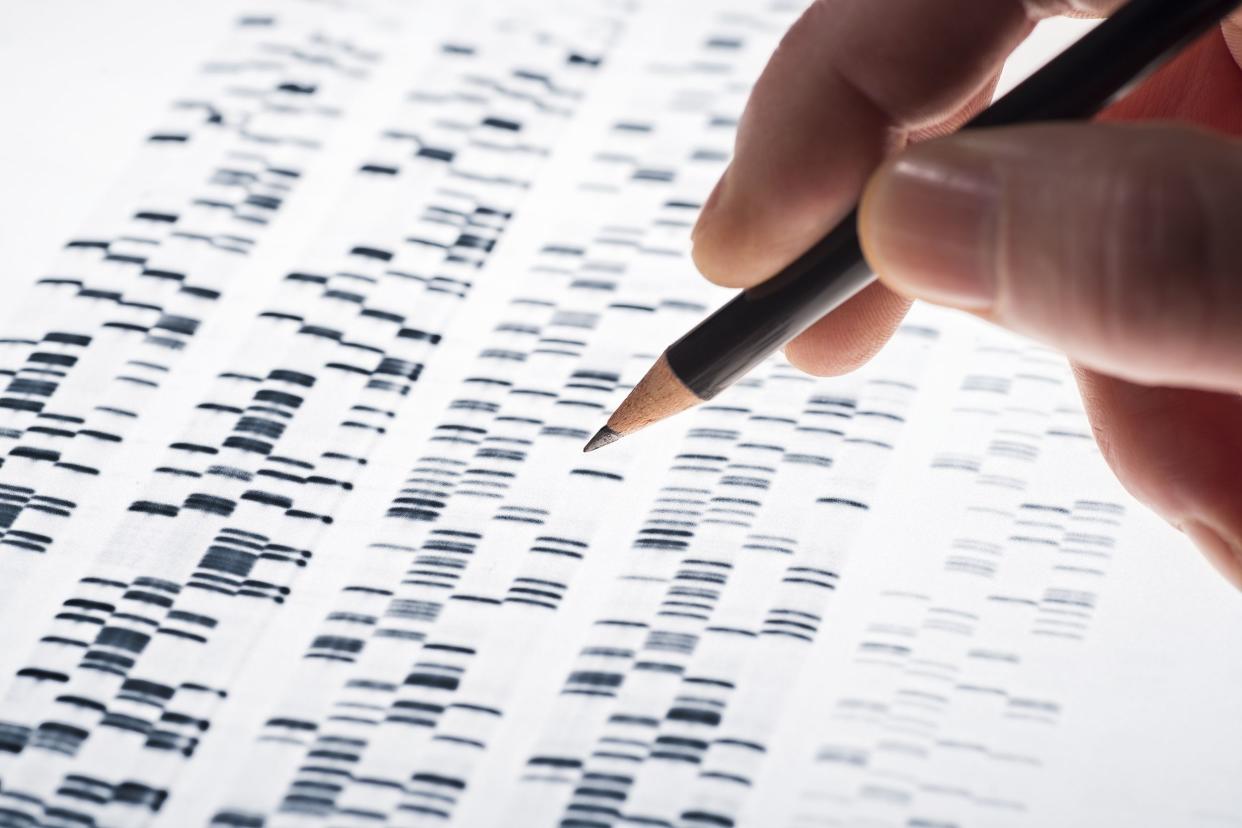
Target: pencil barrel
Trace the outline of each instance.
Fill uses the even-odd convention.
[[[671,346],[667,352],[670,368],[687,387],[703,400],[710,399],[762,362],[765,358],[871,283],[876,278],[863,258],[857,231],[857,213],[851,213],[831,232],[773,278],[740,293]]]

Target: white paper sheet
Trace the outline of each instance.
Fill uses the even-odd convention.
[[[726,159],[749,85],[797,10],[796,3],[482,2],[288,2],[247,11],[83,229],[6,309],[0,336],[0,630],[0,825],[975,826],[1242,824],[1242,657],[1239,602],[1170,562],[1193,552],[1121,491],[1098,456],[1064,362],[1050,351],[946,313],[917,309],[882,354],[851,377],[812,381],[777,359],[711,404],[591,456],[579,449],[664,345],[728,295],[696,279],[687,255],[689,226]]]

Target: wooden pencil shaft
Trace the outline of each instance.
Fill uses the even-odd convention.
[[[677,377],[667,362],[667,352],[658,359],[608,420],[607,428],[621,436],[627,435],[658,421],[698,404],[702,400]]]

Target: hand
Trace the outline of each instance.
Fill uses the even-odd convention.
[[[836,223],[866,186],[859,218],[864,251],[881,279],[788,345],[785,353],[796,366],[820,376],[843,373],[867,361],[887,340],[915,297],[963,309],[1068,352],[1105,459],[1129,490],[1189,535],[1225,576],[1242,589],[1242,306],[1242,142],[1228,136],[1242,132],[1242,13],[1200,41],[1111,110],[1103,120],[1167,119],[1159,124],[1041,125],[943,137],[987,104],[1004,58],[1029,32],[1036,16],[1060,11],[1106,13],[1118,0],[1026,1],[888,0],[883,15],[863,0],[821,0],[810,7],[784,38],[754,89],[740,125],[733,162],[705,204],[694,233],[694,259],[704,274],[716,284],[743,288],[773,275]]]

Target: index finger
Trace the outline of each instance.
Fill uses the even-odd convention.
[[[739,126],[733,161],[704,207],[693,235],[695,264],[712,281],[728,287],[747,287],[765,280],[804,251],[845,215],[870,174],[886,155],[903,147],[909,133],[949,119],[976,96],[982,97],[1005,58],[1028,33],[1037,17],[1071,11],[1102,11],[1116,0],[985,0],[886,0],[881,13],[867,0],[819,0],[811,5],[785,36],[755,86]],[[903,314],[906,301],[882,288],[857,296],[820,325],[833,325],[834,342],[857,343],[852,352],[795,361],[822,374],[851,369],[882,344]],[[884,330],[874,328],[876,318],[887,320]]]
[[[740,123],[732,163],[703,210],[694,235],[695,260],[708,279],[729,287],[745,287],[763,280],[795,258],[847,212],[870,173],[888,153],[902,146],[907,132],[939,122],[963,107],[993,76],[1009,53],[1028,33],[1037,14],[1104,6],[1105,2],[1039,3],[1011,0],[886,0],[882,13],[866,0],[819,0],[811,5],[784,37],[755,86]]]

